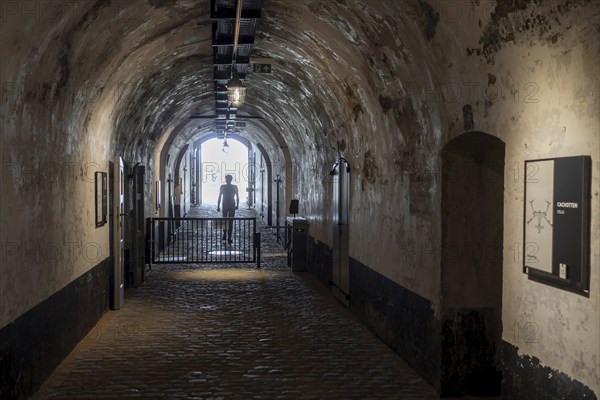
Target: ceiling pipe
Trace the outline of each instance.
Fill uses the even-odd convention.
[[[234,34],[234,44],[232,58],[232,66],[234,65],[237,57],[237,51],[239,39],[240,26],[241,22],[242,0],[237,0],[236,11],[235,29]]]

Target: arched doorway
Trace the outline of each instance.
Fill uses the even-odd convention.
[[[257,200],[256,202],[257,210],[260,210],[260,216],[264,219],[266,215],[266,225],[273,226],[272,219],[273,209],[272,202],[273,194],[272,196],[273,185],[270,183],[273,182],[273,172],[272,163],[268,153],[260,143],[257,143],[257,147],[261,156],[258,165],[258,175],[256,181],[256,192]]]
[[[230,174],[233,178],[233,184],[240,186],[240,198],[244,201],[244,193],[248,193],[245,188],[251,187],[249,166],[249,149],[246,143],[232,137],[228,137],[224,139],[213,138],[205,141],[201,144],[201,179],[199,183],[201,187],[201,194],[202,204],[211,204],[216,205],[219,194],[219,189],[221,185],[225,183],[225,176]]]
[[[450,141],[442,151],[442,254],[441,277],[442,309],[441,370],[440,389],[442,396],[479,395],[492,395],[500,393],[501,373],[497,362],[502,330],[502,268],[504,165],[505,144],[497,138],[483,132],[468,132]]]

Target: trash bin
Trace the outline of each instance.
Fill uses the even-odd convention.
[[[297,217],[295,218],[289,218],[288,222],[292,227],[292,236],[291,240],[292,244],[292,271],[299,272],[307,271],[308,251],[308,240],[309,228],[308,219],[301,217]]]

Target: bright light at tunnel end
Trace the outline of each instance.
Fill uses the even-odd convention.
[[[173,271],[166,274],[167,278],[174,280],[201,281],[224,282],[261,281],[276,277],[280,274],[274,271],[260,270],[252,268],[233,268],[204,269],[192,269],[180,271]]]

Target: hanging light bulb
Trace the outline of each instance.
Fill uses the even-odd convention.
[[[226,138],[225,137],[223,144],[222,150],[224,153],[228,153],[229,151],[229,145]]]
[[[242,105],[245,101],[246,95],[246,89],[243,85],[240,79],[235,74],[232,79],[226,85],[228,93],[228,99],[234,107],[238,107]]]

